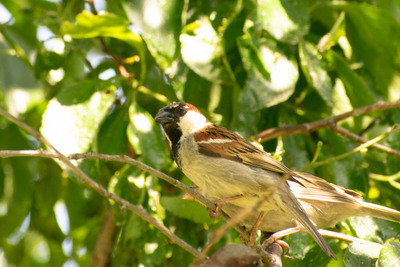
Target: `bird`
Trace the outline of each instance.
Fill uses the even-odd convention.
[[[362,199],[361,195],[351,190],[330,183],[323,179],[310,174],[296,171],[290,169],[264,151],[255,146],[239,135],[210,121],[194,106],[188,103],[180,102],[174,102],[158,110],[154,120],[161,125],[170,146],[174,160],[182,171],[199,189],[204,196],[215,202],[226,199],[221,206],[222,211],[233,218],[241,209],[251,206],[256,206],[260,200],[265,200],[258,207],[257,213],[253,213],[242,220],[241,224],[248,229],[253,229],[256,225],[261,231],[270,232],[285,232],[292,233],[300,231],[305,231],[309,233],[325,253],[335,259],[335,254],[317,230],[327,227],[331,227],[350,216],[364,216],[368,215],[400,223],[400,212],[386,207],[366,202]]]

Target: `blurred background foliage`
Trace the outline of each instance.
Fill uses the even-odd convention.
[[[214,122],[235,131],[248,138],[266,129],[283,125],[294,125],[325,118],[382,100],[397,101],[400,95],[400,0],[335,1],[259,0],[212,1],[208,0],[161,0],[131,1],[97,0],[92,4],[79,0],[0,0],[0,106],[41,132],[63,153],[95,152],[111,154],[126,154],[189,184],[173,162],[163,140],[161,131],[152,118],[160,108],[173,101],[186,101],[195,105]],[[34,158],[8,158],[0,160],[0,266],[89,266],[108,211],[113,206],[115,235],[111,242],[110,266],[188,266],[194,258],[178,246],[171,244],[163,234],[134,214],[120,209],[85,186],[62,165],[50,159]],[[88,175],[112,192],[136,204],[141,204],[154,216],[195,248],[202,248],[212,233],[224,221],[210,219],[205,208],[195,202],[181,199],[182,191],[131,166],[95,160],[82,160],[78,164]],[[365,245],[328,240],[338,257],[337,262],[325,256],[307,234],[295,234],[284,239],[290,244],[292,260],[285,260],[284,266],[398,266],[400,225],[372,218],[351,218],[337,225],[338,230],[370,241]],[[400,175],[400,159],[372,148],[308,171],[339,185],[358,191],[371,201],[400,210],[400,188],[396,180]],[[265,150],[276,154],[292,169],[308,167],[320,145],[319,161],[353,150],[358,144],[328,130],[320,130],[310,135],[292,135],[262,143]],[[382,112],[376,112],[342,121],[339,125],[370,140],[400,122],[399,109]],[[0,149],[39,149],[40,143],[4,118],[0,116]],[[394,149],[400,150],[400,134],[394,134],[380,142]],[[226,243],[241,241],[233,229],[215,246],[214,251]]]

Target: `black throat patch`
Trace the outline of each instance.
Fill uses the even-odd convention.
[[[178,166],[180,166],[180,160],[178,155],[178,151],[180,144],[179,142],[181,137],[182,137],[182,132],[180,128],[175,124],[176,125],[166,125],[164,126],[164,130],[168,137],[171,142],[171,147],[173,155],[174,158]]]

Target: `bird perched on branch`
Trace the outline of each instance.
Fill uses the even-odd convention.
[[[241,209],[251,206],[257,206],[257,212],[243,219],[241,223],[248,229],[258,228],[263,231],[270,232],[285,231],[289,234],[299,231],[307,231],[319,245],[326,254],[336,259],[335,255],[316,228],[332,227],[339,221],[351,216],[362,216],[369,215],[393,221],[400,222],[400,212],[381,206],[364,202],[359,194],[350,190],[334,185],[312,175],[291,170],[265,152],[256,147],[237,134],[210,122],[197,108],[190,104],[181,102],[171,104],[161,109],[155,117],[156,121],[161,124],[171,147],[174,158],[177,164],[188,178],[199,187],[204,196],[217,203],[223,203],[221,209],[231,217],[235,216]]]

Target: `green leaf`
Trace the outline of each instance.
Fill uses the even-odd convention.
[[[351,217],[348,219],[349,223],[358,237],[364,240],[382,243],[382,239],[379,235],[378,237],[379,228],[378,226],[372,217],[367,216],[365,217]]]
[[[146,50],[142,39],[139,34],[132,31],[128,28],[129,23],[126,19],[111,13],[105,11],[101,11],[96,15],[84,10],[76,16],[76,23],[73,24],[67,21],[63,22],[61,27],[61,31],[64,35],[68,35],[73,38],[80,39],[100,37],[110,37],[118,39],[127,43],[136,49],[140,56],[140,61],[144,70],[141,73],[141,78],[143,81],[146,67]]]
[[[61,55],[54,52],[46,52],[42,53],[38,53],[38,54],[35,61],[34,68],[35,77],[40,79],[41,75],[46,75],[49,70],[53,69],[57,69],[64,66],[66,57],[65,55]]]
[[[344,261],[346,266],[350,267],[371,266],[375,266],[380,251],[382,247],[382,245],[376,243],[370,242],[362,242],[364,243],[356,242],[352,242],[349,247],[345,252]]]
[[[96,90],[97,88],[98,81],[90,79],[85,79],[78,82],[77,82],[61,91],[56,97],[57,101],[62,105],[68,106],[77,104],[82,103],[89,100],[90,98]]]
[[[112,154],[126,154],[128,150],[127,128],[129,123],[129,118],[128,105],[124,104],[122,107],[118,107],[110,114],[106,117],[100,128],[96,141],[97,145],[97,149],[99,153]]]
[[[297,43],[309,30],[309,1],[285,0],[262,0],[258,1],[255,23],[256,26],[266,30],[276,39],[280,41],[292,43]]]
[[[0,53],[0,77],[3,84],[1,91],[3,91],[14,88],[36,88],[40,87],[38,82],[35,79],[34,74],[29,67],[22,62],[19,58],[13,56],[5,55],[2,53]],[[8,47],[4,45],[4,41],[0,40],[0,49],[4,51]],[[21,77],[25,77],[22,80]]]
[[[194,201],[190,200],[184,200],[179,196],[161,196],[161,203],[165,208],[176,216],[193,221],[199,223],[206,223],[211,220],[205,208],[198,203]]]
[[[309,250],[314,246],[315,246],[315,241],[310,239],[310,235],[309,235],[305,233],[296,233],[285,237],[285,241],[289,243],[290,245],[290,253],[294,255],[298,258],[299,258],[303,259]]]
[[[298,170],[308,165],[309,165],[310,161],[309,156],[307,152],[307,145],[306,143],[307,139],[303,136],[299,135],[289,135],[283,137],[283,144],[285,153],[284,160],[285,164],[290,167]],[[292,112],[286,112],[282,110],[279,112],[278,123],[280,125],[284,124],[295,125],[299,123],[299,122],[296,118]]]
[[[391,267],[400,266],[400,245],[399,241],[389,241],[384,244],[384,245],[380,252],[379,257],[377,264],[377,266]]]
[[[61,194],[63,194],[63,188],[65,181],[62,177],[61,173],[62,171],[55,161],[50,159],[40,159],[38,174],[40,177],[33,185],[34,212],[31,213],[31,227],[37,231],[39,231],[49,239],[55,242],[62,242],[65,237],[60,228],[57,222],[54,210],[54,205],[60,198]]]
[[[255,46],[252,41],[250,34],[247,32],[243,37],[239,39],[239,42],[242,53],[245,54],[247,59],[251,62],[253,67],[258,71],[265,80],[270,80],[271,76],[269,72],[264,64],[263,59],[261,53],[260,55],[259,47],[255,47]]]
[[[299,44],[299,54],[301,67],[304,74],[308,82],[311,86],[315,88],[320,95],[325,101],[327,105],[332,106],[332,99],[333,89],[332,82],[329,76],[324,63],[321,56],[314,45],[306,41],[301,41]]]
[[[1,159],[0,166],[4,171],[3,181],[5,190],[3,196],[0,200],[2,204],[2,208],[0,218],[0,239],[5,241],[7,238],[9,243],[16,245],[22,239],[23,235],[19,229],[23,221],[29,214],[32,204],[31,198],[33,187],[33,181],[37,173],[37,163],[38,159],[32,158],[19,158]],[[9,150],[31,149],[35,148],[30,145],[26,135],[20,131],[20,129],[12,123],[0,131],[0,149]]]
[[[394,68],[399,67],[400,63],[398,55],[400,50],[400,25],[396,19],[388,12],[369,4],[361,3],[359,4],[353,3],[345,6],[346,16],[346,35],[352,48],[355,59],[361,62],[369,72],[374,81],[374,91],[386,98],[388,94],[388,85],[392,82],[392,78],[394,73]]]
[[[373,218],[374,221],[379,228],[379,233],[378,231],[379,236],[381,236],[383,240],[393,239],[394,238],[399,239],[400,237],[400,224],[398,223],[382,219],[377,218]],[[397,208],[395,207],[390,207],[395,209]]]
[[[247,73],[247,79],[244,88],[240,93],[237,107],[237,111],[235,115],[233,128],[245,136],[253,135],[256,132],[255,127],[259,117],[259,112],[261,109],[275,105],[286,100],[293,94],[298,77],[298,70],[297,63],[293,55],[286,55],[284,51],[277,44],[274,40],[259,37],[250,29],[238,40],[239,50],[242,57],[243,64]]]
[[[243,59],[243,63],[248,75],[248,78],[244,89],[241,93],[238,102],[245,103],[249,111],[253,112],[257,110],[275,105],[288,99],[293,94],[296,83],[298,79],[298,68],[297,63],[293,55],[286,55],[284,51],[279,47],[275,41],[269,39],[253,36],[250,31],[239,40],[239,49]]]
[[[64,22],[61,27],[61,32],[65,35],[69,35],[73,38],[93,38],[101,36],[107,37],[111,37],[125,41],[135,47],[137,46],[142,47],[142,42],[141,37],[137,34],[128,29],[129,24],[127,20],[114,14],[103,11],[96,15],[85,10],[76,16],[76,22],[77,23],[73,24],[67,21]]]
[[[213,82],[222,82],[231,83],[232,79],[230,71],[226,65],[222,39],[213,28],[208,18],[202,16],[202,18],[186,26],[183,31],[180,37],[181,45],[181,52],[183,61],[195,72],[202,77]]]
[[[90,81],[77,85],[67,89],[49,102],[46,110],[43,115],[41,132],[57,149],[66,154],[75,153],[86,152],[90,147],[95,138],[100,125],[114,101],[116,96],[115,90],[114,86],[107,86],[93,93],[93,85]],[[92,86],[84,87],[86,83]],[[77,102],[87,99],[85,102]],[[72,92],[72,89],[75,93],[75,96]],[[62,104],[67,103],[68,105]]]
[[[375,98],[370,89],[367,85],[364,79],[354,71],[346,60],[337,54],[333,52],[327,54],[327,58],[332,62],[334,67],[340,78],[345,86],[346,92],[348,96],[353,107],[355,108],[371,104],[375,102]]]
[[[183,99],[188,102],[194,105],[201,110],[202,108],[206,109],[209,107],[212,96],[211,94],[213,86],[213,84],[207,80],[206,80],[199,76],[194,72],[189,69],[186,76],[185,89],[183,93]],[[215,89],[215,84],[214,87]]]
[[[145,178],[140,174],[142,174],[141,170],[133,166],[129,165],[124,165],[119,171],[114,174],[110,181],[108,190],[113,193],[136,205],[143,205],[144,200],[147,193],[146,187],[141,184],[141,189],[135,183],[136,180],[144,181]]]
[[[130,119],[130,123],[128,127],[128,139],[134,148],[136,153],[140,154],[143,162],[157,169],[161,169],[169,160],[169,156],[167,152],[165,144],[162,139],[162,135],[158,124],[156,124],[153,118],[149,113],[138,106],[131,105],[129,112]]]
[[[180,0],[164,1],[159,0],[149,1],[142,1],[134,0],[123,4],[124,9],[126,12],[129,19],[133,24],[138,26],[142,32],[142,35],[152,55],[163,70],[170,73],[173,62],[177,59],[179,52],[179,35],[182,29],[181,14],[184,5],[184,1]]]

